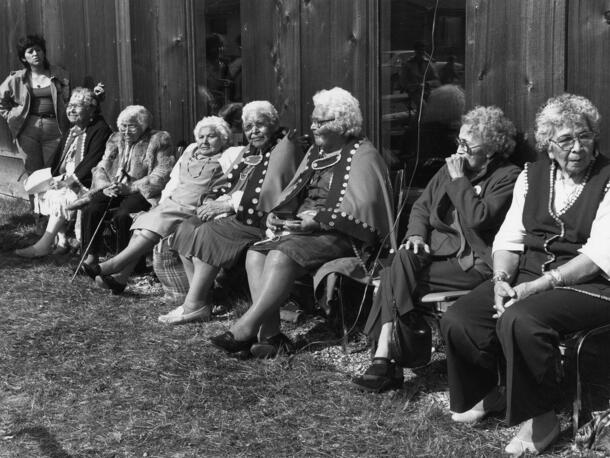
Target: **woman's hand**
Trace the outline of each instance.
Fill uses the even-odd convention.
[[[284,220],[278,217],[275,213],[271,212],[270,212],[267,217],[266,222],[266,226],[269,230],[273,232],[277,232],[281,230],[284,226]]]
[[[196,210],[198,216],[201,220],[205,222],[213,219],[217,216],[223,214],[229,213],[233,213],[233,207],[230,200],[225,200],[219,201],[217,200],[211,200],[203,202]]]
[[[494,308],[496,311],[495,318],[499,318],[506,309],[515,303],[537,293],[551,289],[552,289],[552,283],[545,277],[541,277],[532,281],[522,283],[512,287],[507,282],[496,282],[494,288]]]
[[[289,225],[287,225],[287,229],[292,230],[306,232],[314,232],[320,230],[321,226],[319,222],[314,219],[316,215],[308,212],[306,212],[299,214],[300,219],[301,218],[300,222],[294,229]]]
[[[127,184],[123,183],[114,183],[107,187],[102,191],[105,196],[112,197],[117,197],[130,194],[131,190]]]
[[[405,243],[399,246],[399,251],[400,249],[411,250],[416,254],[421,250],[429,254],[430,254],[430,248],[428,244],[424,240],[421,236],[414,235],[414,236],[409,237]]]
[[[464,156],[456,153],[446,158],[447,169],[451,179],[455,179],[460,178],[465,176],[464,169],[465,160]]]
[[[66,183],[63,178],[65,176],[61,175],[59,176],[53,177],[52,181],[49,184],[49,189],[53,190],[57,190],[66,187]]]

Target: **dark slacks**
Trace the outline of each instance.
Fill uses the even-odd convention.
[[[557,289],[536,294],[515,303],[506,310],[499,319],[493,318],[493,284],[486,282],[456,302],[444,315],[441,321],[441,330],[445,340],[449,381],[451,410],[457,412],[469,410],[498,384],[498,375],[501,364],[506,364],[507,420],[510,426],[552,410],[560,399],[560,356],[558,347],[560,338],[564,335],[610,322],[610,302],[574,291]],[[520,274],[517,283],[531,280],[536,277]]]
[[[92,200],[82,211],[81,221],[82,245],[85,249],[90,242],[94,232],[98,225],[110,201],[110,208],[114,210],[106,215],[112,215],[111,220],[117,231],[117,238],[118,250],[121,251],[127,246],[130,239],[130,229],[132,222],[131,213],[150,210],[151,205],[140,193],[136,193],[128,195],[111,198],[100,193],[94,196]],[[89,253],[98,255],[103,253],[103,248],[102,231],[99,229],[93,241]]]
[[[416,307],[419,298],[426,294],[433,292],[451,290],[472,289],[489,277],[474,268],[464,271],[460,266],[456,258],[436,259],[427,254],[420,253],[416,254],[409,250],[402,249],[397,251],[390,266],[382,270],[380,276],[380,286],[374,298],[373,304],[366,323],[365,330],[371,342],[377,342],[382,325],[393,320],[393,308],[395,302],[401,316],[405,315]]]

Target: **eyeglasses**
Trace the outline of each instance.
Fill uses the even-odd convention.
[[[595,133],[588,131],[584,131],[574,137],[570,136],[563,136],[556,140],[550,139],[549,141],[557,145],[562,150],[567,152],[572,150],[577,139],[581,145],[588,145],[592,143],[595,138]]]
[[[85,104],[81,103],[69,103],[66,107],[67,109],[78,108],[82,108],[86,106]]]
[[[133,132],[137,131],[140,127],[139,125],[135,124],[122,124],[118,126],[120,131],[124,131]]]
[[[335,121],[335,118],[322,119],[312,118],[311,121],[311,126],[314,127],[318,128],[325,125],[330,122]]]
[[[256,127],[259,131],[260,130],[268,126],[268,123],[257,121],[258,122],[248,123],[244,124],[243,127],[244,131],[250,131]]]
[[[475,148],[477,148],[482,146],[482,144],[473,145],[473,146],[469,145],[464,139],[458,137],[455,141],[456,146],[465,150],[467,155],[472,155],[474,147]]]

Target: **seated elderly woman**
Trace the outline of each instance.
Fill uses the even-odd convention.
[[[95,231],[108,208],[115,208],[112,217],[112,222],[117,232],[117,242],[119,251],[125,249],[130,239],[131,213],[150,210],[152,204],[157,202],[162,190],[169,179],[169,175],[175,162],[175,153],[169,133],[151,129],[152,115],[144,106],[133,105],[125,108],[116,119],[119,132],[113,134],[108,140],[103,158],[93,170],[93,179],[92,190],[84,201],[85,205],[82,211],[82,246],[89,249],[85,261],[82,265],[82,271],[94,279],[97,274],[97,264],[103,248],[103,242],[100,231]]]
[[[38,195],[37,201],[38,213],[50,216],[45,232],[35,245],[14,251],[19,256],[29,258],[41,257],[50,254],[63,254],[70,251],[65,233],[67,221],[73,218],[75,212],[68,210],[67,206],[71,204],[91,186],[91,170],[100,160],[103,154],[106,142],[112,131],[98,111],[98,99],[94,91],[86,88],[78,87],[72,93],[66,112],[72,127],[62,136],[51,170],[52,180],[47,191]]]
[[[446,342],[452,420],[460,422],[476,422],[491,412],[506,410],[507,423],[511,426],[521,423],[520,429],[504,450],[513,456],[541,452],[557,438],[560,427],[554,408],[562,395],[559,384],[560,356],[558,346],[560,336],[610,322],[610,292],[608,280],[610,273],[610,196],[607,191],[610,178],[610,161],[599,153],[597,141],[600,127],[600,113],[589,100],[581,96],[565,94],[548,100],[536,115],[536,145],[548,158],[527,165],[516,182],[512,204],[493,244],[493,283],[487,281],[456,302],[441,319],[441,329]],[[499,365],[505,361],[505,389],[498,386]]]
[[[279,116],[272,104],[266,101],[253,101],[243,107],[242,116],[244,131],[249,144],[242,150],[243,155],[237,158],[228,176],[229,186],[221,191],[225,193],[214,201],[205,202],[198,210],[197,216],[184,221],[175,232],[172,248],[180,254],[189,282],[189,290],[183,304],[166,314],[159,317],[159,321],[168,324],[177,324],[197,320],[210,320],[212,307],[208,295],[221,268],[229,269],[238,263],[249,246],[263,237],[262,224],[274,201],[293,176],[301,156],[300,151],[293,142],[279,127]]]
[[[315,93],[311,125],[315,143],[302,162],[294,178],[282,194],[272,213],[267,217],[267,225],[276,235],[251,247],[245,260],[253,303],[247,312],[225,332],[210,339],[214,345],[230,353],[242,353],[260,358],[272,357],[280,353],[291,351],[291,341],[280,332],[279,309],[288,297],[295,279],[316,270],[327,261],[354,255],[354,251],[378,246],[382,241],[387,241],[392,222],[392,209],[384,203],[391,203],[387,169],[381,157],[371,143],[362,137],[362,116],[358,101],[348,92],[339,87]]]
[[[138,216],[131,227],[132,236],[127,247],[114,257],[96,266],[88,267],[97,275],[95,279],[99,287],[111,289],[115,294],[123,291],[129,277],[140,257],[151,251],[160,240],[171,235],[183,220],[196,215],[198,206],[214,196],[214,191],[227,183],[220,161],[222,153],[229,144],[231,136],[230,126],[221,117],[211,116],[200,120],[194,130],[195,143],[189,145],[173,168],[170,180],[165,187],[159,204],[147,212]]]
[[[358,388],[378,392],[401,387],[403,382],[402,368],[394,361],[402,358],[391,351],[391,336],[395,326],[393,319],[396,313],[408,322],[409,314],[417,314],[418,298],[430,292],[452,289],[471,289],[491,276],[491,243],[508,209],[513,188],[520,169],[506,160],[514,150],[515,127],[499,108],[492,106],[475,108],[463,116],[455,153],[446,159],[446,164],[436,173],[412,208],[406,235],[390,266],[382,271],[380,283],[365,329],[375,349],[372,365],[363,374],[353,379]]]

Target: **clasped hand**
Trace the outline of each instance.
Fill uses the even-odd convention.
[[[535,281],[525,282],[512,287],[508,282],[502,281],[496,282],[494,286],[494,303],[493,307],[497,312],[492,316],[497,319],[503,314],[505,310],[516,302],[524,299],[544,289],[538,280],[533,280]]]
[[[103,189],[103,194],[109,197],[117,197],[129,194],[129,187],[124,183],[115,183]]]
[[[320,229],[320,223],[315,220],[315,214],[311,214],[306,212],[299,215],[299,219],[283,219],[277,216],[275,213],[271,212],[268,216],[266,222],[267,228],[273,232],[278,232],[284,229],[289,231],[300,232],[313,232]]]

